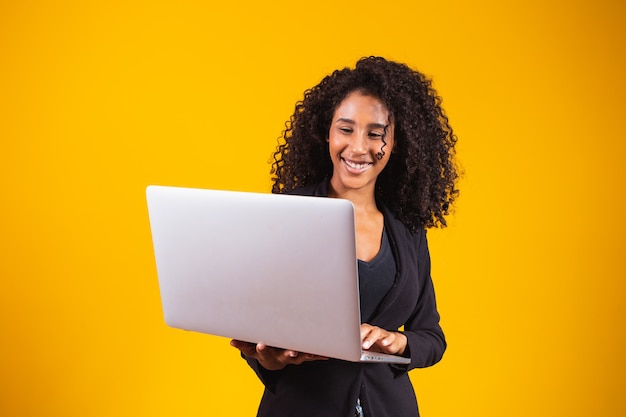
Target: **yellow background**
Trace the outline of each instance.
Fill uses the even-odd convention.
[[[456,212],[447,229],[430,232],[434,279],[449,349],[440,365],[412,373],[423,416],[626,416],[625,263],[625,118],[625,8],[620,1],[322,1],[310,2],[100,1],[32,1],[0,3],[0,416],[254,416],[262,386],[225,339],[182,332],[164,326],[162,318],[143,189],[150,183],[257,191],[269,191],[268,158],[296,100],[330,70],[352,64],[361,56],[374,54],[405,62],[433,77],[459,139],[459,159],[465,171]]]

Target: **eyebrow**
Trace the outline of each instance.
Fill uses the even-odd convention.
[[[387,125],[380,123],[371,123],[367,125],[370,128],[379,128],[383,129],[387,128],[388,125]],[[357,123],[353,120],[348,118],[345,118],[341,117],[343,118],[339,118],[334,122],[345,122],[351,124],[355,124]]]

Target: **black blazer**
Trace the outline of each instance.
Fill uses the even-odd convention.
[[[411,233],[385,206],[381,206],[397,266],[397,273],[394,286],[386,295],[370,324],[393,331],[403,326],[408,340],[407,353],[411,359],[410,365],[365,364],[336,360],[306,362],[301,365],[290,365],[279,371],[267,371],[255,359],[245,358],[266,387],[258,411],[258,417],[315,417],[353,417],[356,403],[359,397],[366,417],[412,417],[419,416],[416,397],[407,372],[414,368],[431,366],[440,360],[446,348],[446,341],[440,325],[433,286],[430,274],[430,260],[425,230],[421,230],[416,234]],[[328,197],[328,182],[296,190],[293,194]]]

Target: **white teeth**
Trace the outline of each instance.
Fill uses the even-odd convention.
[[[356,163],[344,159],[344,162],[350,167],[357,170],[361,170],[366,168],[370,166],[372,164],[368,163]]]

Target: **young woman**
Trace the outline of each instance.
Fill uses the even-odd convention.
[[[359,60],[354,69],[337,70],[306,92],[302,101],[297,103],[274,157],[272,172],[274,176],[273,192],[349,199],[355,206],[362,327],[362,348],[410,357],[410,365],[370,364],[353,363],[238,341],[232,341],[263,382],[265,389],[257,416],[359,416],[374,417],[419,415],[416,398],[408,374],[412,368],[431,366],[440,360],[447,346],[439,321],[430,269],[430,261],[425,229],[445,225],[449,207],[459,194],[455,186],[458,174],[454,160],[456,138],[440,105],[440,99],[425,76],[405,65],[375,56]]]

